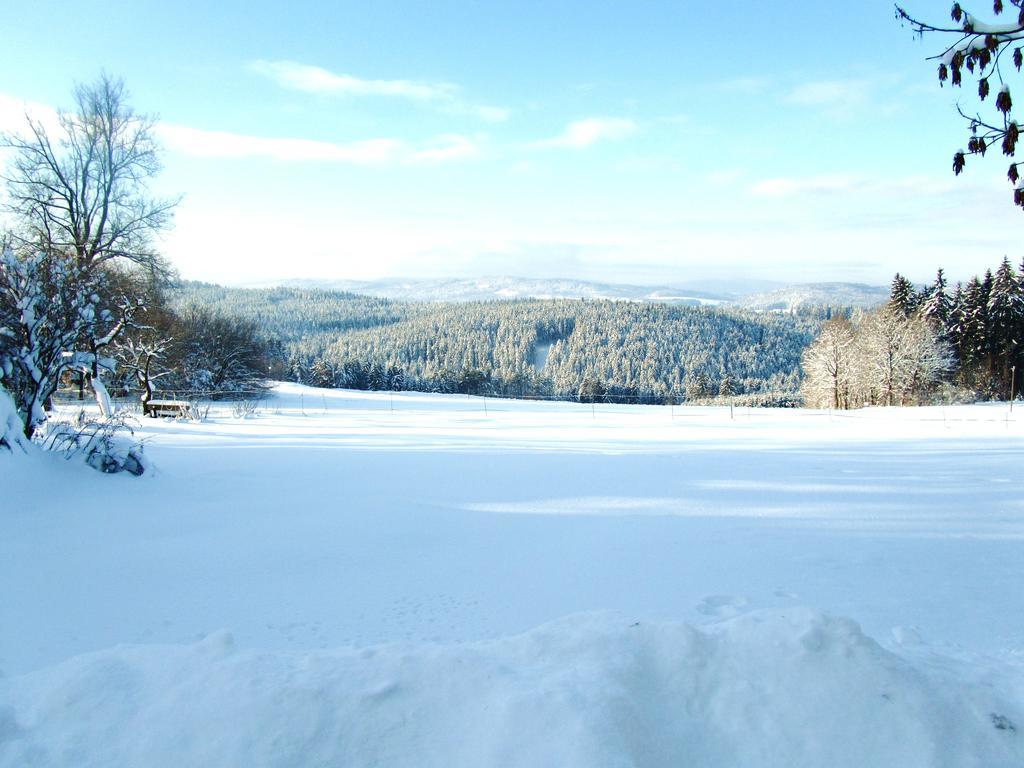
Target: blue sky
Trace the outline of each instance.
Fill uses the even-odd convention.
[[[73,81],[93,79],[102,68],[125,79],[136,109],[157,114],[166,167],[155,189],[185,196],[163,248],[185,277],[237,283],[296,277],[353,278],[505,274],[670,283],[710,277],[887,282],[897,269],[925,281],[942,265],[955,280],[1021,254],[1015,248],[1024,214],[1013,207],[1001,157],[971,163],[965,176],[951,176],[951,156],[967,139],[953,105],[971,94],[939,88],[931,61],[937,41],[918,41],[894,19],[892,3],[870,0],[855,3],[361,2],[35,2],[5,9],[5,39],[0,51],[0,123],[14,127],[26,101],[36,109],[68,105]],[[949,3],[921,0],[907,5],[924,17],[945,19]]]

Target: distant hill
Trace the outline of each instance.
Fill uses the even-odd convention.
[[[310,287],[232,288],[188,281],[175,289],[172,299],[178,307],[200,306],[257,323],[274,350],[274,367],[280,374],[315,386],[453,392],[515,396],[578,398],[585,388],[588,397],[631,403],[704,398],[725,390],[769,403],[780,393],[788,403],[800,384],[800,354],[818,330],[818,313],[751,312],[734,306],[684,306],[679,295],[637,291],[627,300],[585,298],[546,300],[512,298],[506,293],[479,301],[408,301]]]
[[[750,294],[742,297],[735,302],[738,306],[755,311],[790,311],[808,307],[819,306],[870,308],[885,302],[889,297],[889,288],[857,283],[829,282],[792,285],[765,292]]]
[[[737,280],[696,281],[675,286],[647,286],[568,279],[501,277],[422,279],[389,278],[369,281],[304,279],[280,281],[276,285],[292,288],[339,291],[408,302],[465,302],[528,299],[602,299],[690,306],[731,305],[757,311],[787,311],[816,306],[872,307],[888,299],[888,288],[857,283],[829,282],[787,285],[771,281]]]
[[[723,304],[732,299],[735,295],[719,292],[663,286],[641,286],[567,279],[540,279],[501,276],[476,278],[411,279],[394,278],[366,281],[346,280],[290,280],[279,282],[281,286],[334,290],[405,301],[428,302],[460,302],[523,299],[581,298],[652,302],[694,306]]]

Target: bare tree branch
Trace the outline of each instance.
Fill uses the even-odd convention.
[[[928,59],[939,60],[938,75],[940,85],[948,81],[953,87],[961,87],[966,73],[976,80],[979,103],[988,104],[991,117],[983,117],[981,111],[971,114],[958,104],[958,111],[968,124],[968,141],[965,149],[956,150],[953,157],[953,171],[957,176],[965,169],[967,156],[985,155],[990,147],[997,144],[1003,155],[1011,158],[1015,156],[1020,129],[1012,114],[1013,106],[1009,84],[1004,76],[1003,58],[1007,50],[1012,50],[1012,67],[1019,73],[1024,62],[1024,0],[1006,0],[1010,6],[1017,9],[1016,20],[1005,23],[988,23],[962,8],[959,2],[954,2],[949,16],[957,26],[945,26],[922,21],[910,14],[902,6],[896,5],[896,17],[920,36],[931,34],[955,38],[942,52]],[[1006,176],[1014,186],[1013,197],[1015,204],[1024,208],[1024,183],[1018,170],[1019,162],[1012,162]],[[994,0],[992,10],[997,17],[1006,9],[1002,0]],[[997,85],[994,99],[990,99],[993,78]]]
[[[26,116],[26,133],[0,135],[0,145],[14,150],[15,159],[3,177],[8,191],[7,209],[16,215],[21,226],[17,234],[23,244],[75,259],[78,265],[87,269],[117,258],[151,268],[163,269],[153,243],[154,237],[168,226],[178,200],[155,199],[148,194],[146,183],[162,169],[154,133],[155,119],[135,113],[128,104],[123,82],[103,74],[95,83],[75,87],[75,110],[59,112],[60,136],[50,137],[41,122]]]

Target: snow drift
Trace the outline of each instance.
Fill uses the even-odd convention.
[[[0,448],[4,448],[12,451],[16,448],[23,452],[27,452],[29,443],[24,435],[22,422],[17,412],[16,406],[8,392],[0,384]]]
[[[412,393],[324,391],[282,383],[249,419],[216,404],[205,422],[147,419],[139,428],[155,467],[141,479],[106,476],[50,451],[0,451],[0,767],[158,766],[752,766],[1024,766],[1024,598],[1021,593],[1024,508],[1019,481],[1024,444],[1019,411],[997,405],[829,412],[616,406],[508,401]]]
[[[510,638],[473,644],[384,646],[303,653],[236,650],[226,631],[186,646],[125,646],[77,657],[50,668],[0,682],[0,766],[370,766],[722,766],[1019,766],[1024,758],[1024,712],[1013,688],[1021,682],[994,669],[962,668],[950,660],[908,658],[883,649],[851,621],[797,608],[754,612],[701,630],[685,624],[632,624],[605,613],[571,617]]]

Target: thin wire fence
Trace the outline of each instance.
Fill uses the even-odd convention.
[[[333,415],[361,411],[404,413],[431,411],[439,413],[492,415],[528,411],[530,402],[546,402],[585,416],[641,417],[647,420],[659,412],[672,421],[720,419],[732,421],[777,418],[780,411],[785,411],[789,418],[801,420],[859,421],[961,423],[1017,423],[1024,407],[1013,408],[1011,403],[991,403],[972,408],[955,405],[893,408],[877,407],[849,410],[813,409],[746,404],[743,397],[683,401],[681,396],[666,396],[662,402],[652,402],[649,396],[609,395],[589,401],[554,395],[535,395],[519,398],[478,395],[428,393],[412,391],[311,390],[283,397],[270,390],[213,390],[197,392],[160,392],[154,400],[182,402],[188,406],[188,417],[197,421],[227,418],[250,418],[265,414],[297,413],[307,417]],[[88,394],[80,401],[76,391],[63,390],[54,397],[56,403],[66,408],[96,406]],[[113,397],[115,408],[141,417],[144,411],[139,396]],[[762,393],[767,403],[777,398],[796,398],[791,393]]]

